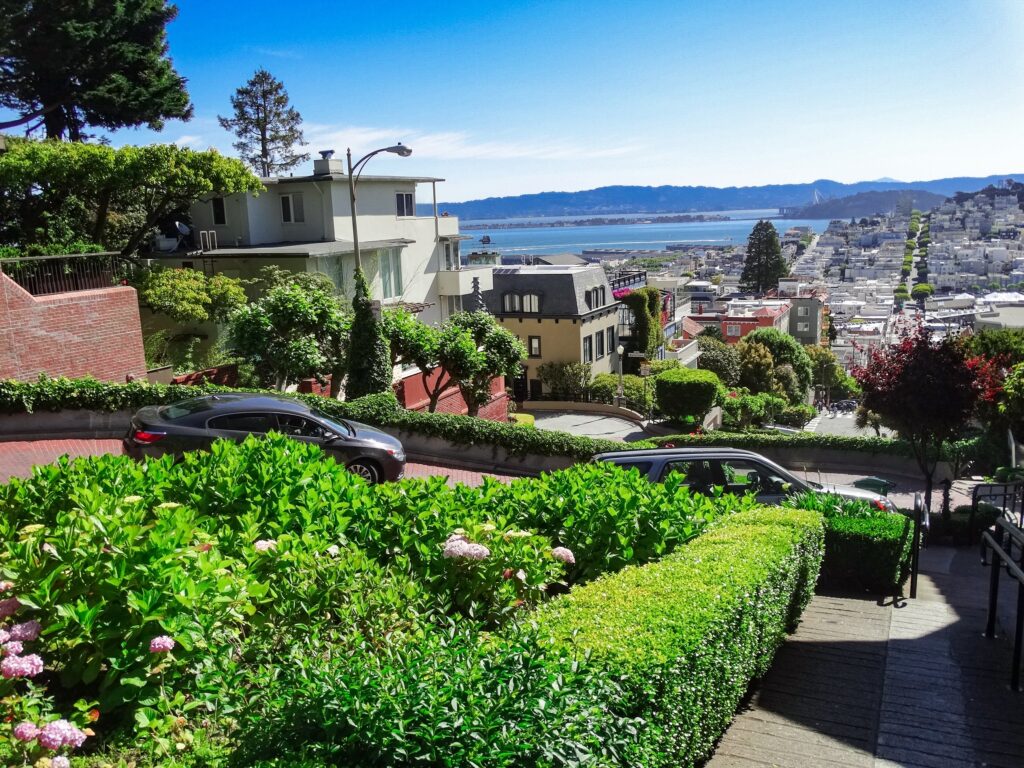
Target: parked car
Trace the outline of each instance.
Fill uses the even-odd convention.
[[[894,503],[885,496],[855,487],[822,484],[803,480],[761,455],[740,449],[694,447],[617,451],[597,454],[592,461],[605,461],[627,468],[635,468],[652,482],[662,482],[672,471],[685,475],[685,484],[698,493],[711,494],[715,487],[721,487],[724,492],[739,494],[754,493],[762,503],[777,504],[786,496],[806,491],[836,494],[846,498],[866,501],[885,511],[898,511]]]
[[[348,420],[331,418],[295,399],[265,395],[225,393],[200,397],[168,405],[143,407],[133,416],[129,430],[123,442],[127,454],[137,459],[168,454],[179,456],[185,452],[206,449],[217,439],[244,440],[248,435],[278,432],[300,441],[317,444],[338,462],[370,483],[401,479],[405,468],[405,452],[400,441],[376,428]]]

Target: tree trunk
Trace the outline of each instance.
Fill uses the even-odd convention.
[[[109,190],[102,193],[97,202],[97,208],[92,235],[93,242],[102,245],[107,223],[107,218],[111,194]]]
[[[337,400],[341,391],[341,384],[344,374],[344,367],[338,366],[331,373],[332,378],[329,390],[329,398]]]

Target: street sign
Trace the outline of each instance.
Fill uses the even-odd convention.
[[[644,377],[651,375],[651,365],[640,365],[640,375]]]
[[[641,358],[641,359],[646,357],[646,353],[639,351],[632,351],[627,353],[627,356],[631,358]]]

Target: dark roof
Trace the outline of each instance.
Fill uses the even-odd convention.
[[[572,254],[556,254],[552,255],[536,255],[531,257],[533,265],[563,265],[567,266],[576,265],[586,265],[590,263],[587,260]]]
[[[598,309],[607,309],[617,304],[612,295],[612,290],[602,267],[596,266],[531,265],[516,267],[496,267],[493,271],[493,290],[487,293],[488,309],[497,316],[509,314],[502,311],[503,297],[505,293],[536,294],[540,297],[539,315],[549,317],[577,317],[588,314]],[[587,306],[585,295],[589,289],[605,287],[605,305],[591,308]]]

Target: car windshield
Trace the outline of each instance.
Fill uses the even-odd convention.
[[[345,421],[340,419],[333,419],[324,415],[323,413],[316,411],[311,412],[329,429],[336,434],[341,435],[355,436],[355,429]]]
[[[204,397],[184,401],[159,408],[158,413],[162,418],[173,421],[181,418],[212,409],[214,400],[213,398]]]

